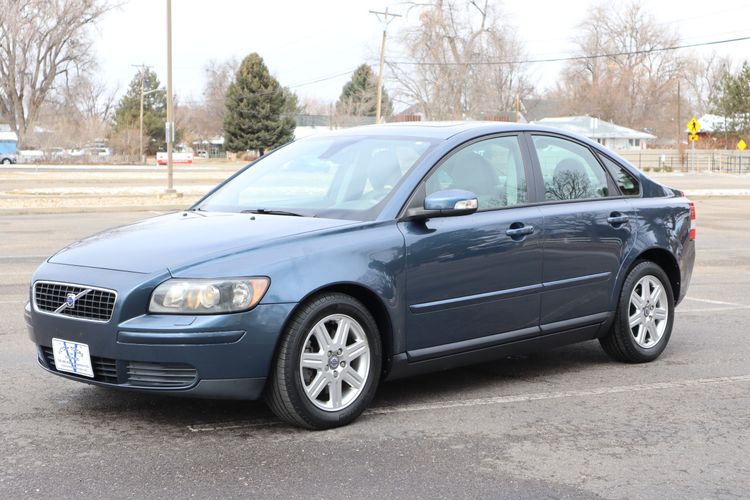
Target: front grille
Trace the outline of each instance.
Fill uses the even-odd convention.
[[[91,360],[94,374],[94,380],[114,384],[118,384],[117,374],[116,361],[111,359],[91,356]],[[48,347],[41,347],[48,366],[53,370],[57,371],[55,364],[53,350]],[[82,378],[89,379],[88,377],[78,375]],[[60,372],[64,374],[68,372]],[[70,375],[76,375],[68,373]]]
[[[51,314],[57,314],[74,318],[94,321],[107,322],[111,319],[116,299],[116,292],[97,288],[76,285],[48,282],[37,282],[34,287],[34,300],[35,306],[39,311]],[[68,297],[77,297],[71,307],[67,302]]]
[[[127,363],[127,379],[129,384],[134,386],[151,387],[184,387],[192,385],[197,377],[197,373],[196,369],[189,365],[185,364],[169,363],[154,363],[134,362],[132,361]]]

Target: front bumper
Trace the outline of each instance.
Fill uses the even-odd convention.
[[[40,348],[39,364],[44,370],[67,379],[94,385],[141,392],[157,392],[176,396],[213,399],[240,400],[253,400],[261,398],[265,385],[266,377],[227,379],[207,379],[197,380],[188,387],[180,388],[163,388],[145,387],[123,383],[111,383],[58,371],[53,368],[44,359]]]
[[[91,322],[65,316],[44,314],[27,305],[25,315],[30,337],[37,346],[38,362],[45,370],[69,379],[92,384],[138,391],[224,399],[256,399],[260,397],[271,366],[278,338],[295,304],[262,304],[245,313],[204,316],[189,316],[133,314],[146,309],[152,283],[142,284],[146,276],[116,271],[77,268],[78,277],[62,276],[71,267],[46,264],[43,278],[37,273],[34,280],[53,280],[96,285],[114,289],[119,294],[112,318],[108,323]],[[93,379],[56,370],[51,349],[53,338],[88,344],[95,375]],[[165,277],[156,277],[153,282],[161,282]]]

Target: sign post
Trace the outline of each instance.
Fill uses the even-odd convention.
[[[738,166],[739,172],[741,175],[742,171],[742,153],[746,149],[747,145],[743,139],[740,139],[737,144],[737,148],[739,149],[738,160]]]
[[[698,131],[701,129],[700,124],[694,116],[686,125],[687,128],[690,133],[688,137],[689,141],[691,144],[691,158],[692,170],[695,171],[696,169],[696,162],[695,143],[699,140]]]

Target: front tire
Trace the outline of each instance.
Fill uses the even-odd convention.
[[[350,296],[339,293],[326,293],[312,299],[295,312],[281,340],[265,397],[270,408],[279,417],[294,425],[312,429],[325,429],[345,425],[357,418],[372,401],[380,378],[382,357],[380,336],[374,318],[362,303]]]
[[[659,357],[666,347],[671,335],[674,317],[674,297],[670,281],[661,267],[651,261],[644,261],[637,264],[626,277],[619,299],[618,307],[612,328],[605,336],[599,339],[601,345],[605,352],[615,360],[631,363],[641,363],[653,361]]]

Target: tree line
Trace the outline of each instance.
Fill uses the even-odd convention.
[[[676,139],[678,106],[683,116],[712,112],[727,117],[730,130],[741,133],[750,129],[750,67],[746,61],[737,68],[731,60],[714,54],[701,58],[686,50],[670,50],[681,43],[679,35],[666,24],[659,23],[643,4],[633,0],[621,3],[599,2],[582,11],[582,20],[571,36],[576,47],[552,87],[542,89],[534,84],[534,70],[542,63],[529,57],[514,25],[498,3],[487,0],[424,0],[403,3],[407,20],[393,33],[386,59],[387,83],[381,104],[387,119],[397,108],[430,120],[487,118],[524,110],[523,103],[530,99],[545,100],[552,115],[590,115],[654,134],[663,139]],[[0,21],[0,119],[17,132],[21,146],[64,145],[106,140],[120,151],[135,153],[140,142],[140,101],[143,88],[143,133],[148,154],[163,148],[166,95],[156,74],[146,67],[137,71],[122,97],[100,80],[92,48],[92,27],[113,5],[104,0],[0,0],[4,15]],[[193,102],[175,97],[178,134],[187,141],[223,135],[227,151],[267,150],[292,139],[295,126],[294,116],[302,112],[335,116],[337,126],[358,123],[357,116],[372,120],[375,114],[377,78],[369,64],[362,64],[352,75],[335,103],[299,98],[272,75],[260,54],[250,54],[241,61],[209,61],[205,68],[206,82],[202,96]]]

